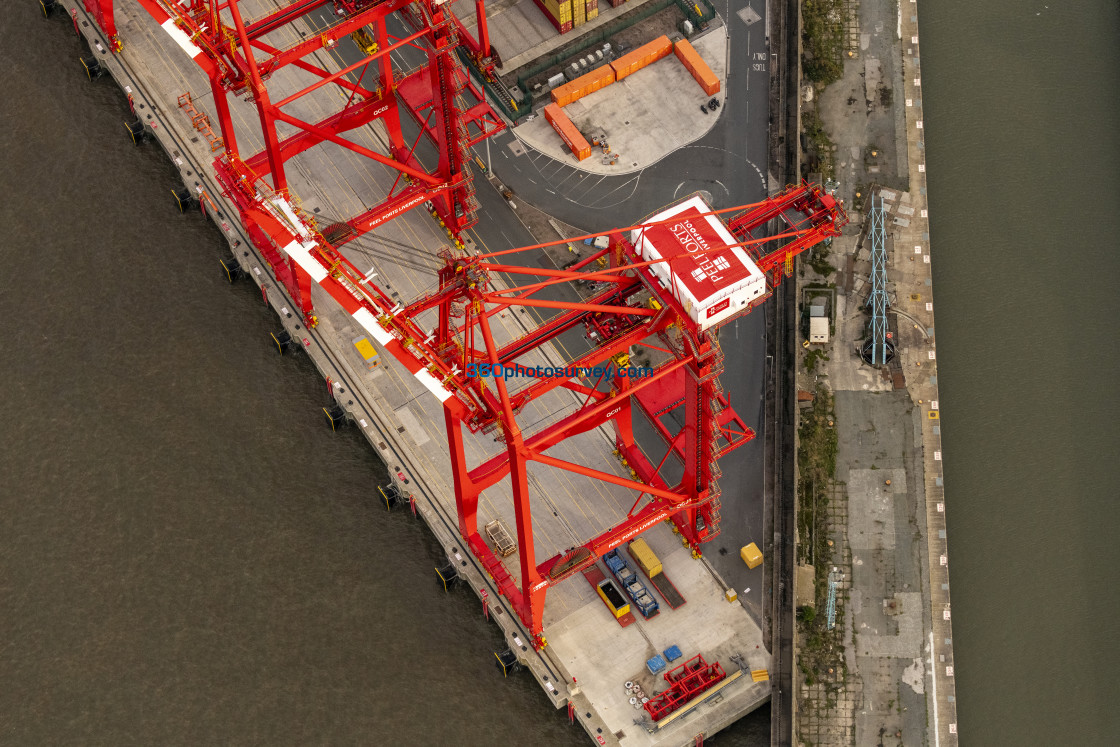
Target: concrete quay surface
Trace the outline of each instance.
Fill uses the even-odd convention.
[[[708,564],[695,561],[663,524],[644,534],[689,602],[682,608],[620,630],[588,584],[577,576],[551,589],[544,615],[549,646],[536,653],[529,644],[529,636],[458,535],[441,406],[413,377],[392,361],[369,371],[352,343],[363,331],[316,287],[314,295],[320,322],[315,330],[305,330],[284,293],[238,223],[235,209],[221,197],[212,173],[213,152],[178,107],[177,96],[188,91],[208,91],[203,75],[143,10],[130,4],[117,7],[117,22],[126,49],[118,55],[109,54],[107,41],[80,6],[65,0],[67,12],[77,7],[80,33],[89,40],[94,55],[136,103],[137,112],[178,169],[184,184],[195,192],[205,191],[219,206],[209,214],[226,237],[237,260],[266,295],[284,327],[332,384],[335,398],[399,480],[400,487],[417,498],[418,514],[431,528],[466,584],[489,601],[491,617],[557,708],[571,702],[581,725],[599,744],[691,744],[698,734],[712,734],[769,700],[769,684],[741,676],[713,698],[659,730],[649,728],[630,705],[622,683],[637,679],[652,693],[656,683],[644,670],[644,660],[670,645],[679,645],[687,658],[700,652],[732,673],[740,669],[730,656],[740,655],[748,670],[769,668],[769,658],[758,625],[741,605],[726,603],[723,584]],[[534,497],[534,541],[542,558],[606,529],[624,515],[633,498],[626,491],[530,468]],[[379,274],[387,290],[407,301],[435,284],[436,250],[448,240],[429,215],[412,212],[378,229],[376,237],[346,245],[348,259]],[[350,216],[384,197],[388,177],[332,145],[327,173],[312,150],[291,161],[288,178],[304,209],[325,218]],[[484,224],[468,236],[471,244],[498,249],[528,243],[512,224],[508,206],[479,181]],[[598,429],[570,442],[560,457],[621,475],[624,469],[610,457],[611,440]],[[254,108],[243,102],[230,102],[243,153],[260,147]],[[292,114],[314,122],[339,105],[325,87],[291,106]],[[501,518],[513,527],[509,488],[488,491],[480,502],[479,519]],[[525,333],[526,321],[508,312],[494,323],[499,344]],[[543,426],[563,402],[542,398],[531,415]],[[476,462],[494,450],[494,444],[480,437],[468,439],[470,458]],[[373,125],[352,135],[365,146],[379,150],[381,133]],[[298,83],[277,72],[269,84],[279,96]],[[525,363],[558,363],[569,356],[554,348]],[[208,92],[193,99],[199,111],[211,110]],[[321,63],[330,68],[336,61],[326,54]],[[488,233],[485,225],[492,222],[500,229]]]
[[[864,1],[859,8],[859,48],[841,80],[820,96],[820,115],[836,147],[840,194],[851,203],[860,187],[867,206],[868,185],[878,183],[885,202],[889,315],[901,365],[893,377],[862,362],[855,350],[867,327],[871,241],[861,234],[862,215],[853,210],[850,230],[834,242],[832,258],[842,269],[836,280],[835,336],[827,349],[830,358],[815,375],[799,367],[799,388],[811,390],[820,383],[833,392],[838,440],[836,483],[829,500],[829,529],[835,552],[831,562],[843,575],[837,599],[838,624],[843,626],[845,671],[811,684],[799,677],[798,744],[957,744],[957,728],[946,527],[946,498],[943,476],[933,297],[916,2],[903,0],[896,19],[894,4]],[[886,69],[884,83],[894,89],[893,106],[881,107],[855,88],[867,84],[855,74]],[[870,138],[887,147],[885,159],[868,161],[863,155]]]

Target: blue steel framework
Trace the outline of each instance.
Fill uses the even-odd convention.
[[[871,356],[867,361],[873,365],[884,365],[889,364],[887,310],[889,305],[886,290],[885,220],[882,197],[876,191],[872,196],[872,208],[870,214],[871,261],[872,265],[871,278],[872,290],[867,303],[872,309],[871,330]]]
[[[836,609],[836,600],[838,584],[841,576],[835,568],[830,573],[828,579],[828,594],[826,611],[827,617],[827,629],[831,630],[835,627]]]

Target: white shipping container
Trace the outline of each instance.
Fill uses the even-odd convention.
[[[695,196],[650,218],[643,226],[665,221],[664,225],[645,227],[631,231],[631,240],[644,260],[673,259],[672,263],[662,261],[649,267],[659,281],[681,304],[692,320],[702,329],[714,327],[744,310],[767,293],[765,276],[741,247],[736,246],[735,238],[717,216],[709,215],[711,208],[700,196]]]

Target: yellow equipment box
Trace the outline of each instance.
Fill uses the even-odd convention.
[[[749,568],[754,569],[763,563],[763,556],[756,544],[752,542],[742,548],[740,554],[742,559]]]
[[[372,371],[380,365],[379,354],[366,337],[356,337],[352,342],[365,363],[368,370]]]

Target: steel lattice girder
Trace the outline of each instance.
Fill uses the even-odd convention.
[[[662,678],[671,685],[668,689],[652,697],[643,706],[655,722],[660,720],[687,703],[692,699],[713,687],[725,678],[726,674],[718,661],[708,665],[701,654],[676,667],[665,674]]]
[[[453,260],[441,293],[419,301],[415,309],[448,308],[459,299],[469,319],[461,324],[442,316],[438,338],[484,339],[485,350],[475,350],[471,342],[454,348],[453,359],[456,368],[480,360],[494,364],[511,361],[589,316],[606,312],[633,318],[618,325],[623,331],[572,364],[582,366],[607,360],[652,335],[663,334],[671,324],[682,330],[684,342],[676,359],[657,370],[653,377],[634,384],[617,376],[608,392],[574,385],[563,375],[547,377],[515,394],[509,392],[502,378],[495,381],[497,396],[490,395],[486,403],[502,413],[496,419],[506,449],[473,469],[466,463],[462,420],[446,416],[461,533],[540,645],[546,589],[658,522],[670,518],[695,552],[718,532],[718,490],[713,477],[713,462],[722,454],[750,440],[754,435],[729,408],[713,407],[713,402],[726,403],[715,379],[720,369],[715,337],[691,328],[686,313],[671,295],[656,294],[662,313],[625,304],[636,288],[657,288],[647,267],[624,236],[617,232],[610,236],[609,269],[582,275],[607,284],[609,289],[583,303],[562,304],[568,310],[520,340],[502,347],[495,345],[489,329],[490,304],[529,305],[528,295],[552,281],[492,293],[485,288],[485,275],[475,271],[476,259]],[[635,490],[639,496],[624,519],[606,532],[562,554],[537,563],[526,474],[530,461]],[[670,449],[682,457],[685,472],[678,486],[667,485],[633,440],[632,417],[635,406],[654,422],[658,411],[648,406],[665,400],[648,394],[674,377],[682,385],[686,423],[677,433],[661,432]],[[480,493],[507,477],[511,480],[518,544],[520,583],[515,580],[478,532],[477,513]],[[543,453],[560,441],[606,423],[615,429],[617,448],[637,474],[633,480],[558,459]],[[520,431],[515,415],[520,405],[559,385],[586,393],[585,403],[551,426],[531,435]],[[822,239],[821,233],[838,234],[839,207],[828,205],[824,214],[814,210],[813,216],[831,215],[827,226],[822,222],[779,235],[802,250]],[[519,268],[533,274],[568,281],[570,273]],[[769,237],[744,241],[751,246],[769,241]],[[464,334],[477,325],[481,335]],[[649,496],[646,505],[637,511],[643,496]],[[728,445],[720,447],[716,441],[722,436]]]
[[[871,260],[872,264],[871,281],[872,289],[867,303],[871,308],[872,318],[870,324],[872,336],[872,365],[887,365],[888,326],[887,313],[889,305],[886,289],[885,215],[882,198],[877,191],[872,196],[872,203],[870,215]]]
[[[782,192],[764,201],[754,208],[732,218],[727,225],[740,240],[753,237],[756,231],[774,219],[781,219],[786,226],[802,231],[797,237],[767,252],[751,252],[758,266],[766,274],[771,287],[780,284],[785,269],[790,267],[789,261],[801,252],[827,238],[837,236],[848,221],[846,214],[834,198],[823,192],[817,185],[802,184],[789,186]]]

